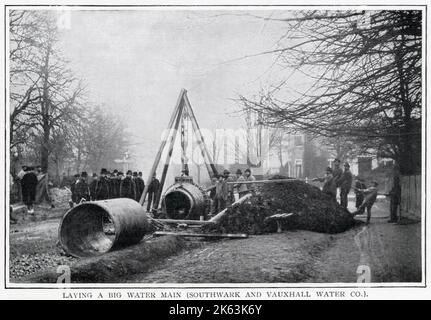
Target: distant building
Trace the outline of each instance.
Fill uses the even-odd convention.
[[[271,147],[269,160],[269,164],[267,172],[270,174],[282,174],[290,177],[299,178],[311,178],[322,174],[324,168],[330,165],[333,158],[328,150],[320,145],[314,140],[309,138],[306,134],[297,133],[295,134],[283,134],[279,142]]]

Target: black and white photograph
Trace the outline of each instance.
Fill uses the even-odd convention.
[[[348,4],[335,2],[267,4],[139,4],[111,3],[107,4],[43,3],[4,3],[4,102],[2,215],[3,296],[52,288],[46,295],[58,299],[173,299],[241,298],[248,299],[390,298],[375,288],[388,288],[400,296],[418,287],[428,299],[426,194],[427,76],[427,4]],[[104,288],[118,288],[118,293],[104,296]],[[328,288],[340,289],[335,295]]]

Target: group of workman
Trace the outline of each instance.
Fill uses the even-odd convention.
[[[72,194],[71,205],[80,203],[85,201],[96,200],[102,200],[120,198],[129,198],[139,202],[145,187],[145,183],[142,177],[142,172],[133,172],[129,169],[124,176],[122,171],[114,170],[110,173],[106,168],[102,168],[99,176],[94,172],[90,180],[86,171],[75,175],[70,187]],[[148,187],[147,196],[148,194],[147,211],[149,212],[152,208],[156,196],[158,192],[160,183],[155,174],[154,174]]]
[[[324,177],[312,179],[315,181],[324,182],[322,192],[328,195],[332,199],[336,202],[337,191],[339,188],[340,200],[340,205],[347,209],[348,201],[348,195],[352,187],[353,181],[353,176],[348,162],[344,163],[344,170],[342,170],[340,166],[341,162],[339,159],[334,159],[334,168],[327,167]],[[362,214],[367,210],[367,218],[366,223],[369,224],[371,217],[371,209],[377,199],[378,191],[378,181],[371,181],[371,185],[367,187],[363,179],[359,177],[356,177],[355,185],[353,187],[356,197],[356,202],[355,204],[356,210],[352,213],[353,215]],[[395,178],[393,187],[389,194],[388,194],[391,198],[390,218],[389,222],[397,222],[397,211],[400,200],[401,189],[400,188],[399,179]]]
[[[74,180],[70,186],[72,194],[71,205],[92,200],[102,200],[118,198],[128,198],[133,199],[139,202],[145,187],[145,183],[142,177],[142,172],[133,172],[129,169],[124,177],[123,172],[116,170],[110,172],[103,168],[98,176],[94,173],[90,182],[87,172],[83,172],[74,176]],[[223,173],[213,177],[212,180],[213,187],[210,192],[210,197],[212,201],[212,212],[218,212],[224,209],[235,201],[234,193],[236,192],[241,197],[248,193],[253,192],[255,186],[251,183],[243,184],[240,182],[255,181],[255,177],[251,173],[251,169],[246,169],[243,174],[242,170],[238,169],[234,178],[227,169]],[[154,175],[147,191],[148,198],[147,205],[147,212],[152,211],[156,196],[159,190],[160,184],[159,180]],[[238,182],[238,184],[232,184],[227,182]],[[188,173],[183,174],[188,175]]]
[[[254,176],[251,173],[251,169],[247,168],[243,173],[241,169],[237,169],[235,176],[231,176],[230,171],[225,169],[222,174],[212,177],[212,187],[210,193],[210,199],[212,200],[212,204],[211,213],[220,212],[235,201],[235,193],[237,193],[240,198],[249,193],[254,193],[254,185],[252,182],[256,180]],[[243,182],[250,182],[248,183],[241,183]]]
[[[145,183],[142,177],[142,172],[133,172],[129,170],[125,173],[117,170],[109,171],[103,167],[99,176],[95,173],[89,178],[87,172],[76,174],[70,184],[72,194],[71,205],[80,203],[84,201],[120,198],[129,198],[139,202],[145,187]],[[238,169],[234,177],[228,170],[212,178],[212,187],[209,194],[212,201],[211,213],[220,212],[235,201],[235,193],[240,198],[249,193],[254,193],[255,186],[252,182],[256,180],[249,169],[244,170]],[[347,209],[349,192],[352,188],[354,178],[348,162],[344,163],[344,171],[340,166],[342,162],[338,159],[334,159],[334,168],[326,167],[325,177],[312,179],[323,183],[322,191],[335,201],[339,189],[340,205]],[[356,210],[352,215],[363,214],[367,209],[367,224],[371,221],[371,209],[377,199],[378,191],[378,183],[373,180],[368,188],[363,179],[356,177],[353,189],[356,196]],[[35,191],[41,171],[40,167],[24,166],[18,175],[21,185],[23,202],[28,206],[29,213],[33,212],[33,204],[35,196]],[[391,199],[390,208],[390,222],[397,222],[397,213],[401,195],[401,190],[399,178],[395,177],[392,189],[388,195]],[[147,190],[147,212],[152,211],[159,191],[160,183],[154,174]]]

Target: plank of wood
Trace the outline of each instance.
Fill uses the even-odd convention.
[[[283,213],[281,214],[275,214],[270,216],[264,219],[284,219],[290,217],[294,215],[294,213]]]
[[[157,231],[152,234],[155,236],[161,236],[170,235],[175,236],[194,237],[217,238],[248,238],[248,234],[212,234],[198,233],[178,232]]]
[[[251,181],[231,182],[227,182],[227,184],[258,184],[277,183],[290,182],[299,181],[303,181],[303,179],[275,179],[271,180],[259,180]]]
[[[153,219],[156,221],[162,223],[168,223],[183,224],[187,224],[202,225],[213,224],[214,222],[209,221],[193,220],[189,220],[171,219]]]
[[[221,211],[216,215],[209,220],[211,222],[216,223],[226,214],[227,210],[227,208],[225,208],[225,209]],[[231,207],[235,206],[243,202],[252,196],[252,194],[246,194],[231,205]]]

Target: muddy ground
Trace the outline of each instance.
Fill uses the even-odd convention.
[[[282,233],[250,237],[249,239],[222,241],[210,244],[202,248],[180,253],[153,267],[150,271],[132,278],[131,282],[155,283],[160,282],[191,283],[245,283],[249,282],[260,283],[296,283],[300,282],[315,283],[348,283],[357,282],[359,275],[363,273],[364,267],[368,267],[371,282],[421,282],[421,256],[420,223],[388,224],[386,214],[387,202],[376,203],[375,216],[370,225],[360,224],[346,232],[333,235],[304,231],[286,231]],[[357,219],[363,220],[364,216]]]
[[[23,213],[19,215],[18,223],[10,226],[9,245],[10,261],[10,277],[11,281],[18,278],[27,276],[27,275],[60,265],[67,265],[72,263],[78,259],[66,255],[58,243],[58,230],[60,218],[67,210],[66,208],[57,208],[53,209],[40,206],[36,208],[34,217]]]
[[[253,236],[247,239],[204,242],[199,245],[183,247],[172,255],[155,260],[144,272],[134,269],[132,274],[125,274],[117,282],[174,283],[224,283],[267,282],[278,283],[319,282],[356,282],[358,278],[358,267],[366,265],[369,269],[372,282],[421,282],[421,254],[420,223],[394,224],[387,223],[388,203],[384,201],[376,203],[371,224],[367,226],[361,224],[343,233],[333,235],[297,230],[285,231],[281,233]],[[10,242],[10,277],[12,282],[19,281],[28,275],[35,274],[62,264],[76,264],[78,259],[67,256],[57,244],[57,233],[60,217],[67,209],[58,209],[38,208],[35,217],[25,217],[15,225],[11,225]],[[116,259],[119,255],[112,255],[112,259]],[[360,215],[357,220],[364,220]],[[110,256],[102,261],[109,261]]]

